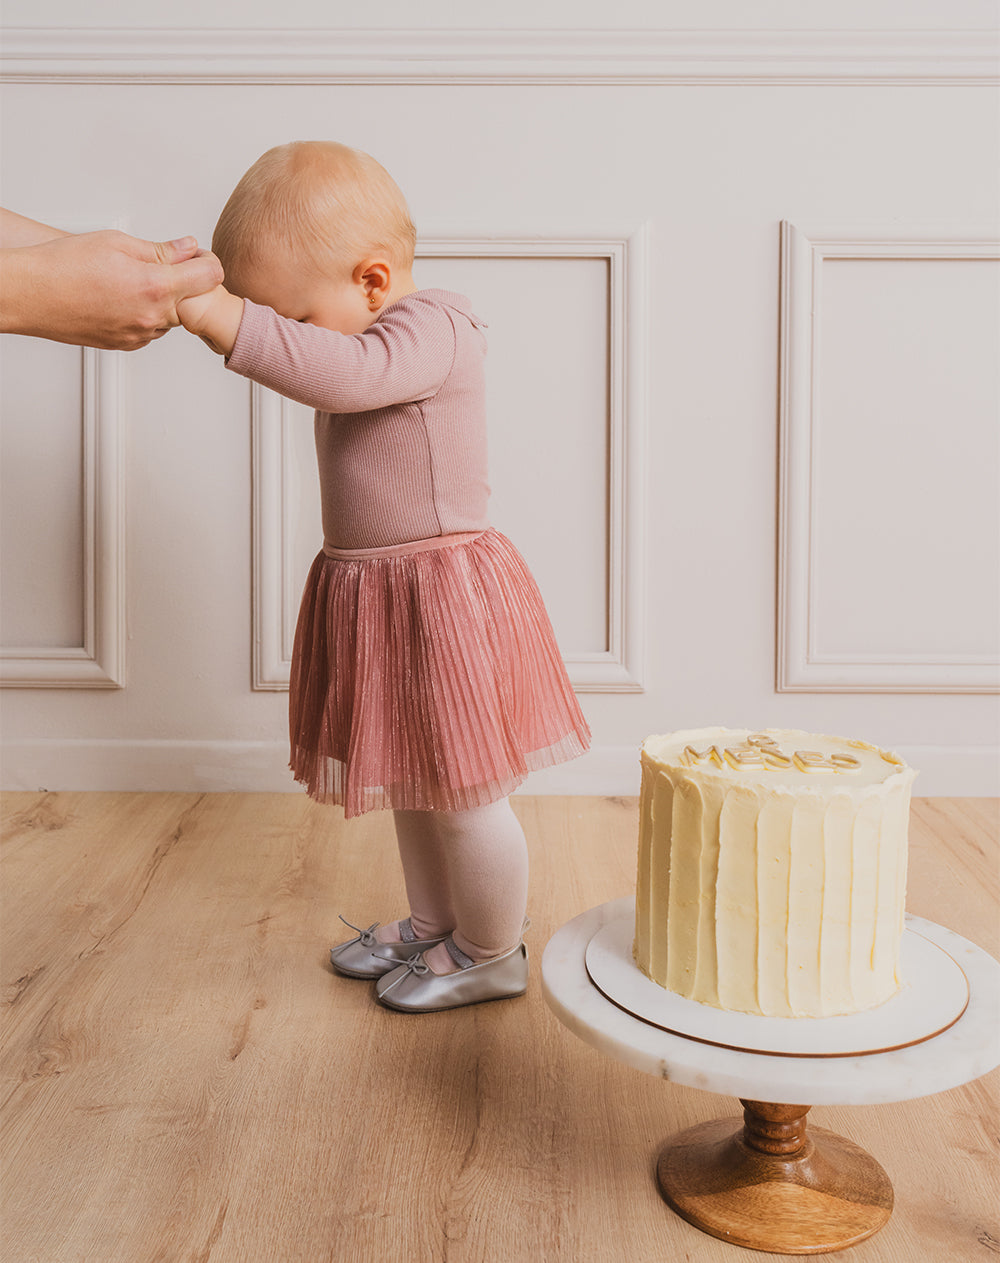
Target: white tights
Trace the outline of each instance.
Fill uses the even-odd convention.
[[[476,962],[505,953],[520,942],[527,901],[528,857],[524,833],[506,797],[487,806],[462,812],[394,811],[395,824],[413,931],[420,940],[451,932],[457,948]]]

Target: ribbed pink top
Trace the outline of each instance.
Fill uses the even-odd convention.
[[[271,309],[246,301],[241,326],[226,367],[316,410],[315,429],[325,544],[333,548],[377,548],[448,534],[485,530],[489,490],[487,479],[484,360],[486,345],[482,323],[473,316],[467,298],[441,290],[422,290],[393,302],[363,334],[350,336],[283,318]]]

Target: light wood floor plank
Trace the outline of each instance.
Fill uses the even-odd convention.
[[[571,1036],[550,1014],[541,996],[537,963],[549,935],[578,912],[634,890],[636,800],[527,798],[514,800],[529,837],[533,868],[529,946],[537,966],[524,999],[433,1015],[401,1015],[374,1005],[368,985],[331,975],[327,947],[347,935],[336,914],[362,925],[402,913],[404,902],[387,813],[350,821],[297,795],[79,794],[7,794],[2,841],[4,1048],[0,1079],[4,1116],[1,1230],[9,1263],[549,1263],[650,1263],[775,1258],[709,1239],[673,1215],[658,1195],[653,1172],[657,1149],[673,1133],[702,1120],[739,1114],[738,1102],[665,1083],[609,1060]],[[849,1252],[860,1263],[986,1263],[1000,1254],[996,1168],[996,1074],[959,1090],[895,1106],[815,1108],[809,1118],[862,1144],[887,1168],[896,1189],[896,1212],[883,1232]],[[977,800],[915,800],[909,906],[996,952],[998,891],[996,804]]]

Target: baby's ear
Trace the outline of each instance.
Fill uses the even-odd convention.
[[[392,272],[390,263],[381,256],[372,256],[357,263],[353,273],[354,282],[364,286],[367,292],[378,291],[386,294],[391,286]]]

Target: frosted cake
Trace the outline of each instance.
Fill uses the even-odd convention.
[[[820,1017],[852,1013],[882,1004],[896,992],[904,910],[910,789],[915,773],[896,756],[864,742],[797,731],[708,728],[649,737],[643,746],[634,958],[641,971],[660,986],[687,998],[727,1010],[780,1017]]]

